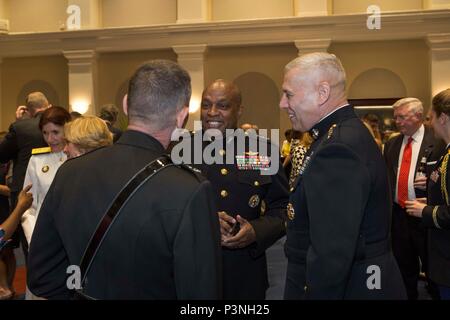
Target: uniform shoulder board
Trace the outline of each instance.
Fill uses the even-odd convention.
[[[36,155],[43,154],[51,153],[51,148],[49,147],[44,147],[42,148],[36,148],[32,149],[32,155]]]
[[[190,165],[186,164],[180,164],[179,167],[184,169],[188,171],[194,175],[199,181],[201,181],[205,180],[205,178],[202,174],[201,170],[198,169]]]

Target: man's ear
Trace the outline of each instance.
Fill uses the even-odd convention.
[[[331,88],[329,83],[327,82],[320,82],[318,86],[318,91],[319,105],[321,105],[328,101],[330,94]]]
[[[177,124],[177,128],[184,128],[187,122],[188,117],[189,113],[189,108],[188,106],[184,106],[178,113],[176,117],[176,122],[177,120],[176,126]]]
[[[127,100],[128,96],[126,93],[123,99],[123,110],[126,116],[127,115],[128,117],[128,105]]]

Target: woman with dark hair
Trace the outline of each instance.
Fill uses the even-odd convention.
[[[429,276],[439,287],[441,299],[450,301],[450,189],[450,88],[439,93],[433,98],[432,105],[432,109],[430,113],[432,126],[436,136],[443,139],[447,145],[447,152],[437,164],[434,171],[431,173],[427,183],[427,198],[412,200],[404,202],[408,213],[413,216],[422,218],[422,225],[428,228],[428,244]]]
[[[26,211],[22,217],[22,225],[28,244],[30,243],[32,234],[39,212],[41,206],[52,181],[59,167],[67,158],[63,150],[65,146],[64,125],[71,120],[69,112],[63,108],[56,105],[45,110],[42,115],[39,123],[39,127],[49,147],[45,148],[33,149],[32,154],[27,169],[24,183],[24,187],[32,183],[31,191],[34,197],[32,206]]]

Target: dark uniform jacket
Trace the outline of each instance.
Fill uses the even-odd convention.
[[[34,118],[19,120],[10,125],[9,132],[0,143],[0,162],[3,163],[13,160],[13,179],[11,187],[11,192],[18,192],[23,189],[24,178],[29,160],[31,156],[31,152],[33,148],[47,147],[47,145],[39,128],[39,124],[41,113],[38,113]]]
[[[346,106],[331,114],[316,125],[311,131],[315,139],[306,156],[288,205],[288,221],[286,249],[288,263],[285,299],[388,299],[405,298],[403,282],[391,250],[389,241],[391,210],[386,169],[381,153],[370,133],[358,118],[351,106]]]
[[[417,162],[415,165],[415,171],[416,173],[423,156],[427,158],[426,174],[428,178],[431,170],[435,165],[436,161],[438,161],[442,155],[445,146],[442,140],[435,138],[432,130],[425,125],[425,130],[424,135],[418,156]],[[384,148],[384,156],[387,166],[389,180],[392,197],[393,200],[395,197],[397,178],[399,167],[398,165],[399,161],[400,152],[404,136],[405,135],[401,134],[387,141]],[[418,198],[425,197],[427,196],[427,192],[423,190],[415,189],[417,199]]]
[[[203,180],[190,169],[171,166],[164,169],[142,185],[125,206],[107,234],[87,276],[85,294],[100,299],[221,299],[221,261],[219,224],[209,182]],[[30,245],[27,279],[30,291],[38,296],[60,299],[70,298],[71,293],[66,286],[67,268],[71,265],[79,265],[84,251],[97,225],[118,192],[138,171],[164,153],[163,146],[151,136],[135,131],[126,131],[118,142],[110,147],[100,149],[68,161],[61,166],[49,190],[40,212]]]
[[[280,165],[275,175],[261,175],[260,170],[240,170],[236,164],[237,146],[234,147],[234,164],[194,164],[211,183],[213,188],[213,196],[219,211],[224,211],[229,215],[235,217],[239,214],[253,226],[256,236],[256,242],[245,248],[239,249],[229,249],[223,246],[223,286],[225,299],[264,299],[266,290],[268,286],[267,265],[265,251],[268,248],[285,234],[286,207],[288,199],[287,179]],[[227,146],[237,141],[229,138],[224,143],[224,150],[228,150]],[[261,206],[264,201],[265,207],[265,212],[261,214]],[[226,163],[226,153],[223,153],[223,162]],[[266,140],[268,144],[267,150],[270,151],[270,142]],[[246,143],[246,152],[256,150],[250,150]]]
[[[423,211],[422,224],[428,228],[429,275],[432,280],[439,285],[443,286],[450,287],[450,205],[449,201],[450,186],[449,159],[449,155],[446,155],[438,163],[435,169],[428,178],[428,196],[427,200],[428,204]],[[450,152],[447,147],[447,154]]]

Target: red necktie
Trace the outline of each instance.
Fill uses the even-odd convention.
[[[399,175],[398,180],[398,202],[401,207],[405,208],[405,201],[408,200],[408,180],[410,169],[412,153],[412,148],[411,144],[413,140],[412,137],[410,137],[404,149],[403,154]]]

